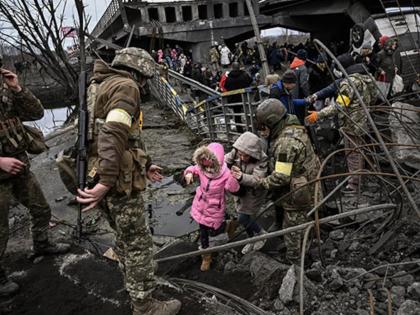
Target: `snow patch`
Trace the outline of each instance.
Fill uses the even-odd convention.
[[[94,289],[90,289],[86,288],[83,285],[80,280],[65,272],[66,268],[83,260],[92,258],[95,256],[89,252],[81,255],[73,254],[69,254],[57,260],[59,268],[59,274],[72,282],[76,285],[84,287],[87,290],[87,293],[99,299],[103,302],[112,304],[120,308],[121,303],[117,300],[104,297],[100,294],[94,291]]]

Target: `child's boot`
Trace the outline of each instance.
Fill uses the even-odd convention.
[[[210,265],[212,261],[212,255],[210,254],[204,254],[206,255],[202,255],[202,263],[200,269],[200,270],[204,272],[209,270],[210,269]]]

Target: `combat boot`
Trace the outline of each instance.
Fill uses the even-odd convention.
[[[225,232],[227,233],[229,241],[230,240],[234,237],[238,224],[238,221],[236,220],[227,220],[226,223],[226,228]]]
[[[4,297],[12,295],[16,293],[19,289],[19,288],[18,284],[8,279],[3,269],[0,269],[0,296]]]
[[[200,269],[200,270],[204,272],[209,271],[212,260],[212,255],[210,254],[204,254],[206,255],[202,255],[202,263]]]
[[[143,302],[132,302],[133,308],[133,315],[175,315],[180,311],[181,305],[181,301],[174,299],[167,301],[161,301],[151,298]]]
[[[34,252],[35,256],[50,255],[58,255],[67,253],[70,249],[70,244],[63,243],[59,243],[53,244],[48,241],[44,241],[46,242],[34,242]]]

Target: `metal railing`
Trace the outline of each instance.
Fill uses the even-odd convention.
[[[97,37],[111,24],[114,19],[114,17],[120,14],[120,2],[125,3],[138,2],[142,2],[138,0],[112,0],[107,8],[98,22],[95,26],[91,34],[95,37]]]
[[[169,106],[178,117],[185,122],[192,131],[204,140],[224,142],[232,144],[237,138],[241,134],[246,131],[256,132],[256,128],[253,117],[257,106],[261,97],[258,88],[248,88],[224,93],[220,93],[202,84],[173,71],[169,71],[167,76],[165,77],[157,73],[152,80],[150,86],[153,94],[160,103],[165,106]]]

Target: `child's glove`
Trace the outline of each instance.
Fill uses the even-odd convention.
[[[193,181],[193,174],[191,173],[189,173],[185,175],[185,181],[187,185],[191,184]]]

